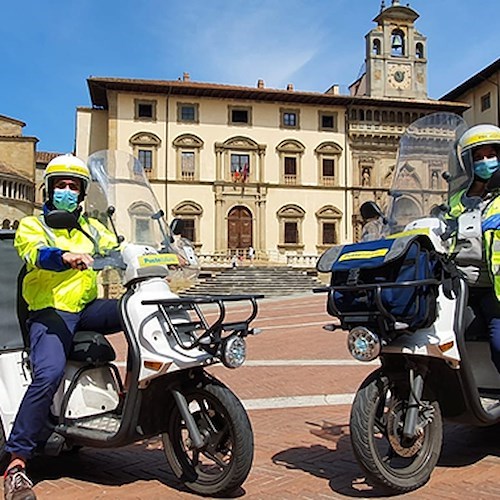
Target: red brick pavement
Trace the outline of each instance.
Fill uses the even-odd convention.
[[[349,440],[349,405],[340,405],[249,411],[256,442],[254,466],[243,488],[234,496],[255,499],[379,498],[388,495],[386,491],[366,483],[354,459]],[[85,449],[55,458],[36,458],[29,469],[37,484],[35,489],[40,499],[151,499],[198,498],[185,490],[173,476],[164,458],[159,438],[116,450]],[[264,329],[262,335],[249,339],[249,360],[325,360],[350,359],[345,350],[345,333],[339,331],[331,333],[321,330],[321,324],[329,319],[324,312],[324,299],[320,296],[263,301],[256,325]],[[404,496],[411,499],[460,498],[491,499],[500,497],[497,478],[500,471],[500,435],[498,427],[485,429],[446,425],[442,456],[429,484],[418,491]],[[242,399],[264,398],[281,396],[352,393],[372,366],[321,366],[249,366],[234,371],[216,367],[210,369],[231,386]]]

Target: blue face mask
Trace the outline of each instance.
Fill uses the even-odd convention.
[[[473,166],[475,175],[485,180],[489,180],[498,169],[499,167],[499,163],[497,157],[490,158],[481,160],[474,162]]]
[[[78,201],[79,193],[75,191],[68,189],[54,189],[53,198],[53,203],[56,209],[72,212],[78,207]]]

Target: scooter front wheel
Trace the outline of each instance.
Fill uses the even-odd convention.
[[[211,381],[200,387],[194,387],[182,393],[187,401],[189,409],[205,441],[204,445],[200,450],[193,449],[186,425],[176,405],[169,416],[168,432],[162,435],[166,457],[174,473],[188,488],[197,493],[205,495],[226,495],[233,492],[241,486],[249,474],[253,458],[253,433],[247,413],[239,400],[229,388]]]
[[[383,375],[381,371],[377,371],[366,379],[358,390],[351,410],[350,427],[351,441],[355,456],[368,478],[393,490],[402,493],[417,489],[427,482],[439,458],[442,441],[442,420],[439,406],[436,401],[422,401],[423,405],[419,412],[417,427],[417,435],[410,441],[403,439],[403,430],[407,401],[399,396],[387,377]]]

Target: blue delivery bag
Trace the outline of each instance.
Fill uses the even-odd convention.
[[[435,321],[437,289],[439,284],[440,260],[428,238],[423,235],[408,235],[397,237],[332,247],[321,256],[317,265],[318,271],[331,272],[331,283],[327,306],[329,314],[338,317],[344,325],[370,320],[375,321],[382,319],[390,329],[398,322],[398,329],[416,330],[430,325]]]

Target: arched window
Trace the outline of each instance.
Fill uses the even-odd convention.
[[[290,204],[284,206],[278,210],[277,215],[279,222],[280,232],[278,248],[283,251],[286,250],[300,250],[304,248],[302,232],[302,225],[305,215],[305,211],[297,205]]]
[[[394,57],[401,57],[405,55],[405,36],[403,31],[399,29],[392,30],[391,39],[391,55]]]
[[[339,241],[339,230],[342,217],[342,212],[337,208],[332,205],[328,205],[319,209],[316,213],[317,225],[318,229],[317,234],[318,234],[317,247],[318,251],[323,251],[330,246],[337,244]]]
[[[415,51],[417,60],[418,59],[423,59],[424,57],[424,47],[422,43],[420,42],[419,41],[416,45],[416,51]]]
[[[187,200],[178,204],[173,210],[174,217],[182,219],[183,223],[183,227],[182,236],[191,241],[196,248],[201,248],[202,244],[200,241],[200,230],[201,218],[203,214],[203,207],[194,201]]]
[[[173,144],[176,151],[177,178],[184,181],[194,181],[200,179],[200,151],[203,147],[204,143],[200,138],[192,134],[183,134],[174,139]]]
[[[139,244],[144,244],[156,246],[157,242],[161,240],[156,233],[158,230],[158,222],[152,219],[152,216],[155,212],[151,206],[144,202],[135,202],[129,208],[129,212],[132,225],[132,242]]]
[[[373,41],[372,50],[372,54],[375,55],[380,55],[381,53],[381,43],[380,39],[374,39]]]
[[[280,159],[280,182],[289,185],[300,184],[301,174],[301,159],[306,147],[299,141],[292,139],[286,139],[279,144],[276,149]]]
[[[129,141],[133,149],[133,155],[138,159],[142,166],[148,177],[157,177],[157,167],[158,161],[157,156],[157,152],[161,144],[160,138],[154,134],[149,132],[138,132],[131,137]]]
[[[343,150],[340,145],[332,141],[320,143],[320,145],[314,150],[318,160],[318,177],[320,185],[329,186],[338,185],[339,181],[339,176],[338,167],[340,162],[340,158]]]
[[[241,183],[250,182],[259,180],[259,173],[262,168],[263,158],[266,146],[259,144],[252,139],[242,136],[236,136],[228,139],[223,143],[215,143],[216,159],[216,179]]]

